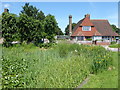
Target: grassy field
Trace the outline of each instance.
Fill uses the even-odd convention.
[[[90,79],[87,84],[84,85],[83,88],[118,88],[118,53],[116,52],[112,52],[113,56],[112,54],[113,58],[113,67],[112,65],[111,70],[108,70],[103,72],[96,75],[91,75]]]
[[[7,48],[3,48],[3,56],[1,60],[2,60],[2,68],[3,72],[2,73],[3,77],[2,80],[2,84],[3,88],[7,87],[12,88],[12,87],[37,88],[75,88],[79,86],[82,81],[89,76],[89,74],[99,75],[99,73],[107,71],[108,67],[112,66],[112,60],[111,53],[107,51],[102,47],[98,46],[91,46],[74,44],[70,44],[62,43],[64,44],[60,44],[52,46],[52,47],[47,49],[35,47],[35,46],[31,44],[29,45],[21,45],[23,46],[18,45],[13,47]]]

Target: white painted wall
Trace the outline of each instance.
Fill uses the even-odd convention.
[[[92,39],[95,40],[101,40],[102,38],[102,36],[93,36]]]

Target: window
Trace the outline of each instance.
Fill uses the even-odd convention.
[[[91,26],[83,26],[82,29],[84,31],[91,31]]]

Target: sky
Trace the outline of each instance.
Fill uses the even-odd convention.
[[[90,18],[93,19],[108,19],[111,25],[112,24],[116,24],[114,25],[118,26],[118,2],[30,2],[29,1],[30,5],[32,5],[38,8],[38,9],[43,11],[45,15],[51,14],[54,15],[57,21],[58,25],[61,29],[63,32],[65,29],[65,28],[69,23],[69,15],[72,15],[72,22],[76,23],[80,20],[83,19],[85,14],[90,14]],[[2,2],[2,5],[0,2],[0,5],[2,9],[0,11],[0,15],[4,10],[4,8],[8,8],[10,13],[13,13],[19,15],[20,11],[22,10],[22,6],[24,6],[26,2]]]

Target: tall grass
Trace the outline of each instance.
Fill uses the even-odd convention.
[[[110,56],[110,53],[103,48],[98,46],[89,46],[74,44],[69,44],[63,43],[54,46],[48,49],[41,49],[31,44],[32,45],[24,45],[20,46],[20,45],[14,47],[8,48],[3,48],[3,52],[2,63],[3,70],[2,75],[3,75],[2,82],[3,88],[8,87],[14,87],[41,88],[74,88],[78,86],[90,73],[97,73],[102,71],[106,69],[111,64],[112,60]]]

